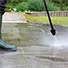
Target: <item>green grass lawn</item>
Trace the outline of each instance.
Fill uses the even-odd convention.
[[[42,23],[49,24],[49,21],[47,16],[33,16],[25,14],[24,15],[24,16],[27,21],[31,23],[35,22],[36,23]],[[68,17],[63,17],[55,16],[51,16],[52,23],[56,25],[68,26]]]

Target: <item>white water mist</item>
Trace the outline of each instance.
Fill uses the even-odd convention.
[[[53,36],[54,40],[54,45],[53,43],[54,49],[53,54],[54,58],[57,54],[60,48],[61,50],[62,46],[58,40],[56,36]]]

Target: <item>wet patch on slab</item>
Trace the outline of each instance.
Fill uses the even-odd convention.
[[[62,58],[55,57],[51,57],[41,56],[35,56],[38,58],[47,59],[52,61],[61,62],[66,62],[68,61]]]
[[[12,37],[13,35],[13,33],[2,33],[2,36],[5,37]]]
[[[19,47],[18,46],[17,51],[12,52],[0,51],[0,68],[7,68],[5,67],[11,68],[11,67],[15,68],[19,68],[20,67],[21,68],[26,67],[25,60],[24,62],[23,52],[21,51],[21,47]]]

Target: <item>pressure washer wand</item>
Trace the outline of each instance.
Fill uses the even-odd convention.
[[[56,34],[56,31],[52,24],[52,23],[49,13],[46,2],[47,1],[43,0],[44,2],[44,3],[47,13],[49,20],[51,28],[51,30],[50,30],[53,36],[54,35]]]

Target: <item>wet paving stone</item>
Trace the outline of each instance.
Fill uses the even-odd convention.
[[[5,33],[6,33],[6,29],[8,34],[9,33],[13,32],[13,29],[8,29],[6,28],[1,31]]]
[[[14,35],[11,33],[2,33],[3,37],[12,37]]]
[[[61,26],[55,25],[53,26],[55,27],[57,32],[56,37],[57,38],[59,43],[60,43],[60,46],[58,46],[58,44],[55,39],[50,32],[50,26],[46,24],[28,23],[18,23],[20,24],[16,23],[17,24],[13,23],[14,24],[8,23],[3,23],[2,33],[2,37],[5,43],[6,42],[7,44],[16,45],[17,47],[17,51],[13,52],[5,52],[0,51],[0,68],[68,68],[68,42],[67,44],[68,40],[68,27]],[[57,46],[54,46],[55,45]]]

